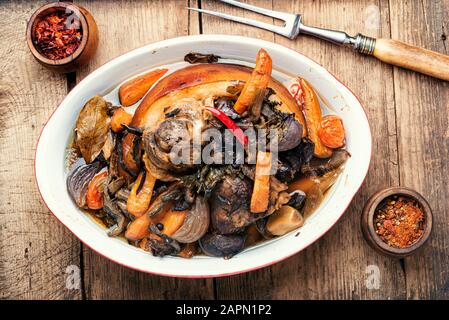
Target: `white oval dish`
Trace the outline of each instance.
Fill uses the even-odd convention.
[[[367,117],[358,99],[352,92],[321,66],[310,59],[294,51],[270,42],[244,37],[216,35],[202,35],[177,38],[159,42],[134,50],[107,63],[93,72],[78,84],[66,97],[56,109],[43,129],[37,145],[35,160],[35,174],[40,193],[49,210],[76,236],[91,249],[117,263],[136,270],[166,276],[198,278],[224,276],[246,272],[267,266],[285,259],[304,249],[325,234],[341,217],[360,187],[367,173],[370,161],[372,141]],[[106,94],[127,78],[149,69],[183,60],[184,55],[192,51],[204,53],[212,53],[224,57],[253,63],[259,48],[265,48],[272,57],[274,69],[303,77],[311,83],[323,99],[329,103],[333,113],[339,115],[344,121],[347,136],[347,150],[353,155],[348,161],[343,172],[318,209],[308,218],[299,235],[294,231],[284,236],[245,250],[229,260],[200,256],[189,259],[170,257],[159,258],[132,246],[120,239],[108,237],[104,229],[74,205],[66,191],[66,178],[65,151],[70,140],[73,128],[80,110],[87,100],[97,94]]]

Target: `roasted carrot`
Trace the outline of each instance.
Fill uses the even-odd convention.
[[[316,93],[310,84],[305,80],[301,78],[300,83],[303,90],[304,98],[304,113],[306,121],[307,127],[308,136],[314,144],[314,156],[321,158],[329,158],[332,154],[332,150],[324,145],[319,138],[318,134],[318,130],[322,119],[322,114],[318,98]]]
[[[119,132],[123,131],[124,128],[123,128],[122,124],[128,125],[131,123],[133,116],[127,112],[122,108],[119,108],[115,110],[111,120],[111,129],[115,132]]]
[[[265,211],[268,209],[269,199],[269,194],[270,188],[269,184],[270,178],[270,172],[272,164],[271,153],[267,152],[258,151],[257,155],[254,185],[250,206],[250,211],[254,213],[260,213]]]
[[[150,217],[146,214],[144,214],[130,223],[127,228],[125,233],[125,237],[129,240],[133,241],[142,239],[146,237],[150,234],[149,229],[149,227],[151,223],[152,222]]]
[[[322,120],[318,131],[318,135],[322,143],[326,146],[333,149],[340,148],[344,146],[345,142],[345,133],[343,123],[341,118],[337,116],[333,115],[328,115],[330,116],[325,116]]]
[[[197,250],[197,243],[187,243],[189,244],[185,244],[179,253],[178,256],[184,258],[189,259],[193,257],[196,254]]]
[[[105,178],[108,176],[108,172],[104,172],[99,174],[95,176],[89,184],[86,196],[86,203],[89,209],[97,210],[102,208],[103,206],[103,194]]]
[[[159,222],[163,225],[163,229],[161,231],[164,235],[170,236],[174,234],[182,225],[187,215],[189,210],[179,211],[175,211],[171,209],[167,211]]]
[[[260,49],[257,55],[256,64],[252,73],[249,80],[245,84],[234,106],[235,111],[240,114],[244,113],[256,99],[260,92],[266,89],[271,78],[272,66],[272,60],[268,53],[264,49]]]
[[[120,102],[123,106],[127,107],[132,105],[139,101],[152,86],[155,82],[161,78],[167,71],[167,69],[159,69],[150,72],[138,77],[127,82],[122,85],[119,90],[119,96]]]
[[[142,215],[148,210],[153,192],[154,184],[155,186],[156,179],[150,172],[146,171],[139,174],[131,190],[127,200],[127,204],[126,208],[128,212],[136,217],[140,217]]]
[[[122,141],[122,156],[124,164],[128,170],[133,171],[131,172],[137,173],[139,169],[135,159],[134,158],[135,147],[140,148],[140,146],[134,144],[138,143],[136,141],[136,136],[133,134],[129,133],[127,134],[126,134]]]
[[[170,209],[172,205],[172,200],[165,203],[163,202],[162,198],[165,194],[165,192],[160,194],[157,198],[152,201],[149,207],[147,212],[139,217],[129,224],[125,233],[125,237],[130,240],[139,240],[149,236],[150,234],[149,227],[151,223],[155,224],[161,221],[164,216],[166,211]],[[153,216],[149,217],[151,216],[147,213],[156,208],[159,208],[158,212]]]

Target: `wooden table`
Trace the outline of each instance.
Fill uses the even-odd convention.
[[[256,29],[209,17],[186,12],[185,5],[198,6],[251,17],[256,16],[212,1],[201,0],[143,1],[93,0],[75,1],[91,11],[98,23],[101,38],[98,52],[91,64],[68,76],[49,73],[35,62],[28,50],[24,37],[27,20],[44,1],[17,1],[0,2],[0,20],[3,24],[0,39],[1,66],[0,97],[0,298],[41,299],[169,299],[176,298],[195,299],[449,299],[449,165],[449,84],[410,72],[391,67],[374,60],[314,39],[304,37],[293,41]],[[368,113],[373,135],[374,149],[370,171],[363,187],[342,219],[328,234],[299,254],[271,267],[237,276],[214,279],[179,279],[154,276],[126,269],[99,256],[83,245],[51,215],[40,200],[34,177],[33,162],[37,138],[51,112],[75,84],[100,65],[129,50],[163,39],[201,33],[218,33],[244,35],[276,42],[312,57],[338,77],[360,97]],[[270,1],[255,0],[250,3],[278,10],[304,13],[305,23],[344,30],[352,34],[360,32],[370,36],[398,39],[449,54],[449,0],[365,0],[324,0]],[[377,254],[367,246],[360,232],[359,219],[363,205],[369,196],[378,189],[393,185],[408,186],[421,192],[429,201],[435,213],[434,234],[426,249],[411,258],[399,260],[386,258]],[[81,273],[81,286],[70,285],[70,275],[79,266]],[[369,281],[376,266],[380,272],[379,287]],[[272,18],[258,17],[271,23]]]

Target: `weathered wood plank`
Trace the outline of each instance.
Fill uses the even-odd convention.
[[[100,43],[98,52],[94,60],[86,67],[77,74],[77,81],[79,81],[90,72],[111,59],[132,49],[157,41],[174,37],[198,32],[198,22],[195,15],[189,18],[186,8],[188,1],[117,1],[109,0],[107,1],[75,1],[90,10],[96,19],[100,32]],[[213,297],[213,280],[175,279],[149,275],[121,267],[85,248],[83,257],[85,274],[86,299],[187,299],[201,299]]]
[[[36,9],[47,1],[18,1],[10,2],[2,1],[0,5],[0,19],[3,23],[0,41],[0,68],[1,72],[0,87],[0,119],[2,123],[0,130],[0,269],[0,299],[81,299],[81,290],[70,290],[66,288],[66,268],[71,265],[79,266],[80,248],[78,240],[61,224],[51,215],[40,199],[34,177],[34,153],[38,137],[51,112],[67,93],[66,76],[51,73],[35,62],[29,51],[24,37],[27,20]]]
[[[449,188],[447,181],[449,170],[447,159],[449,152],[449,83],[395,68],[394,73],[395,92],[398,121],[398,146],[401,171],[400,176],[401,185],[413,188],[422,193],[428,200],[434,212],[434,232],[429,244],[422,252],[405,260],[407,291],[407,297],[411,299],[449,299],[449,208],[448,204]],[[449,28],[449,0],[437,1],[425,0],[423,1],[390,1],[392,37],[437,51],[449,54],[447,35]]]
[[[359,95],[367,110],[372,127],[374,143],[372,166],[366,182],[342,220],[323,238],[303,252],[272,267],[242,275],[216,280],[218,298],[231,298],[258,299],[264,298],[285,299],[323,299],[405,298],[404,276],[399,262],[382,257],[373,252],[365,243],[360,232],[359,219],[363,205],[368,196],[379,188],[398,183],[397,149],[396,151],[393,81],[391,68],[369,58],[361,57],[350,51],[336,47],[318,40],[305,37],[292,41],[276,36],[276,42],[304,53],[326,67]],[[304,13],[305,22],[314,25],[345,30],[351,33],[362,32],[368,35],[389,37],[389,14],[387,1],[355,1],[310,1],[273,1],[274,9],[289,12],[299,12]],[[261,38],[270,39],[273,35],[252,28],[209,17],[203,17],[203,29],[205,33],[226,33],[246,35]],[[380,271],[380,289],[370,290],[365,286],[366,268],[370,265],[376,265]],[[240,11],[219,4],[207,2],[207,7],[235,14]],[[269,7],[269,1],[250,1],[254,4]],[[256,17],[252,13],[247,16]]]

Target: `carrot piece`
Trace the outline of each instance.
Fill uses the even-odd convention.
[[[271,152],[266,152],[258,151],[257,155],[254,185],[250,206],[250,211],[254,213],[260,213],[265,211],[268,209],[269,199],[269,193],[270,189],[269,185],[270,175],[270,170],[272,165]]]
[[[138,77],[127,82],[122,85],[119,90],[119,96],[120,102],[123,106],[127,107],[132,105],[139,101],[152,86],[155,82],[161,78],[167,71],[167,69],[159,69],[150,72]]]
[[[314,144],[314,156],[321,158],[329,158],[332,154],[332,150],[326,146],[322,143],[318,136],[318,131],[322,118],[322,114],[317,95],[311,85],[305,80],[301,78],[300,83],[303,90],[304,98],[304,113],[306,121],[308,135],[310,139]]]
[[[130,240],[133,241],[142,239],[146,237],[150,234],[149,229],[148,229],[151,223],[151,219],[148,215],[144,214],[133,221],[129,224],[125,233],[125,237]]]
[[[128,125],[131,123],[133,116],[127,112],[122,108],[119,108],[115,110],[111,120],[111,129],[115,132],[120,132],[124,130],[122,126],[122,124]]]
[[[146,171],[145,177],[143,177],[144,173],[140,173],[131,189],[130,193],[127,200],[127,204],[126,208],[128,212],[136,217],[140,217],[148,210],[153,192],[154,186],[157,179],[148,171]]]
[[[197,250],[197,244],[195,243],[187,243],[189,244],[185,244],[179,253],[178,256],[184,258],[189,259],[193,257],[196,254]]]
[[[126,238],[133,241],[142,239],[152,234],[149,230],[150,223],[156,224],[161,221],[164,217],[166,212],[170,209],[172,205],[172,201],[168,201],[170,202],[165,203],[162,209],[155,215],[151,217],[146,213],[142,215],[133,221],[129,224],[125,233]],[[160,205],[161,199],[165,195],[162,192],[157,198],[152,201],[150,206],[147,211],[149,211],[156,206]]]
[[[261,91],[266,89],[271,78],[272,66],[272,60],[268,53],[264,49],[260,49],[257,55],[256,60],[256,64],[252,73],[249,80],[245,84],[234,106],[235,111],[240,114],[246,111],[260,93]]]
[[[183,224],[186,217],[189,211],[190,210],[179,211],[175,211],[171,209],[164,214],[164,215],[160,222],[163,226],[163,228],[161,231],[164,235],[170,236],[174,234]]]
[[[335,115],[331,115],[323,118],[320,124],[318,131],[318,135],[322,143],[326,146],[333,149],[340,148],[344,146],[345,142],[345,133],[343,123],[341,118]]]
[[[90,183],[86,194],[86,203],[89,209],[97,210],[103,208],[103,201],[104,179],[108,176],[108,172],[104,172],[99,174],[94,177]]]
[[[135,173],[137,173],[139,169],[139,168],[134,157],[134,149],[135,147],[140,148],[140,146],[135,146],[136,141],[136,135],[129,133],[127,134],[126,134],[122,141],[122,158],[125,165],[127,169]]]

